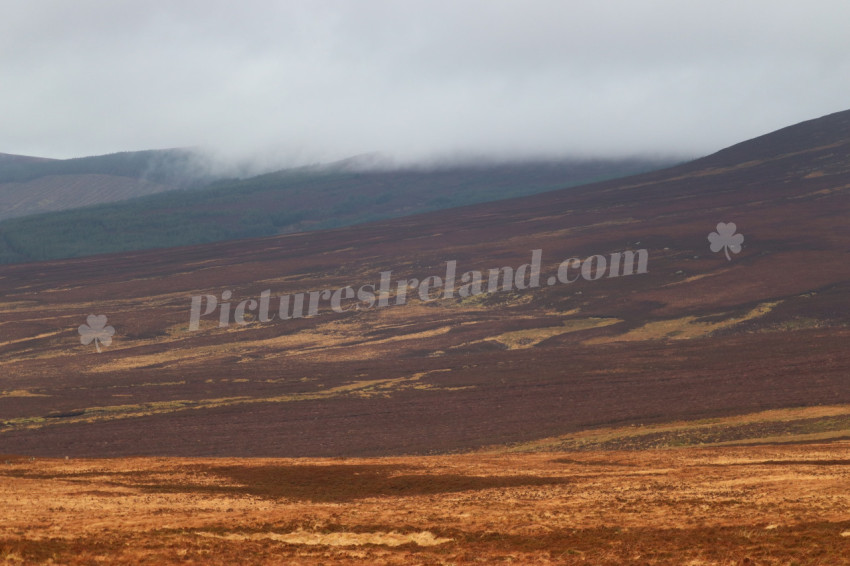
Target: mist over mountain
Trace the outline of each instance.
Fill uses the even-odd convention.
[[[456,161],[402,166],[382,154],[366,154],[327,164],[316,164],[251,176],[261,165],[255,161],[215,161],[211,154],[186,150],[168,150],[125,153],[71,160],[0,163],[0,207],[0,253],[0,262],[10,263],[193,244],[333,228],[423,212],[532,194],[656,169],[672,164],[669,160],[640,158],[624,159],[574,159],[555,161]]]
[[[169,191],[204,187],[217,180],[226,179],[242,179],[279,170],[286,159],[280,155],[262,154],[242,157],[220,153],[210,148],[176,148],[169,149],[120,152],[103,155],[66,159],[57,159],[0,153],[0,221],[5,219],[122,201]],[[362,155],[327,165],[317,164],[310,167],[318,169],[360,170],[397,167],[393,162],[380,155]]]

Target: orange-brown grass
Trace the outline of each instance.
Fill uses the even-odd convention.
[[[846,564],[850,533],[850,442],[816,445],[725,447],[623,452],[533,453],[499,453],[369,459],[197,459],[175,458],[64,460],[0,457],[0,559],[10,563],[291,564],[789,564]]]

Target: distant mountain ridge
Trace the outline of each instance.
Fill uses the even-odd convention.
[[[25,182],[5,183],[0,186],[0,219],[19,217],[125,200],[172,190],[172,187],[139,179],[112,175],[87,174],[77,175],[51,175]]]
[[[99,156],[68,159],[53,159],[0,153],[0,220],[119,201],[209,183],[214,177],[204,170],[198,154],[189,150],[173,149],[118,153]]]
[[[6,153],[7,158],[0,160],[0,183],[17,182],[24,182],[51,175],[88,174],[103,174],[145,179],[172,184],[193,180],[197,177],[198,169],[199,153],[191,150],[177,148],[173,149],[121,152],[96,156],[65,159],[50,159],[26,156],[13,156]]]
[[[377,155],[358,156],[334,163],[293,168],[242,179],[214,179],[196,155],[181,149],[156,152],[139,152],[43,163],[22,162],[0,167],[0,213],[0,257],[0,263],[54,259],[123,251],[169,247],[332,228],[430,211],[538,193],[670,166],[670,161],[642,159],[581,159],[557,161],[397,168]]]
[[[14,154],[0,153],[0,164],[7,163],[27,163],[36,162],[51,161],[51,158],[47,158],[23,155]]]

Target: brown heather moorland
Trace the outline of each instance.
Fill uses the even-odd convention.
[[[9,561],[113,562],[445,563],[840,564],[848,561],[847,449],[850,430],[850,110],[790,127],[671,169],[550,193],[337,230],[128,254],[0,267],[0,454],[15,454],[0,472],[0,493],[4,500],[2,550]],[[392,271],[393,280],[445,274],[447,261],[456,260],[458,272],[526,264],[535,249],[543,250],[541,287],[333,313],[326,307],[315,317],[217,327],[218,311],[204,318],[196,332],[188,330],[191,297],[232,291],[232,305],[270,290],[273,296],[379,283],[380,272]],[[649,254],[647,273],[547,285],[562,260],[642,249]],[[105,314],[117,333],[103,353],[81,343],[77,328],[92,314]],[[707,238],[719,222],[734,222],[745,239],[741,253],[711,252]]]

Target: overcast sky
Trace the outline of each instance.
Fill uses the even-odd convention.
[[[153,148],[204,146],[235,156],[255,155],[289,164],[332,160],[367,152],[383,152],[401,161],[458,156],[507,157],[656,154],[698,156],[793,123],[850,108],[850,2],[811,0],[636,0],[602,1],[467,0],[406,2],[401,0],[233,1],[0,0],[0,152],[63,158]]]

